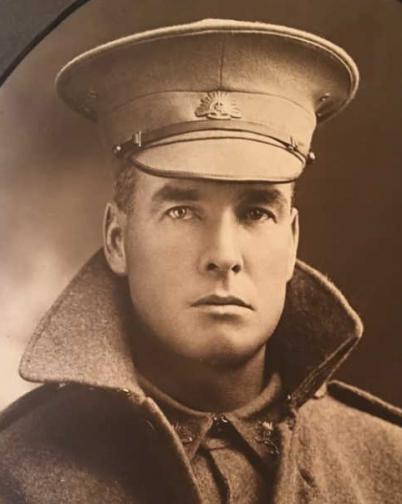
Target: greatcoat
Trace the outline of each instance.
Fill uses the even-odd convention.
[[[27,349],[20,370],[24,378],[44,384],[9,407],[0,418],[0,504],[125,503],[200,503],[200,493],[189,462],[178,434],[154,400],[147,396],[138,383],[134,365],[135,353],[130,337],[135,328],[126,281],[111,274],[101,251],[92,258],[67,288],[42,321]],[[268,352],[275,356],[287,395],[273,429],[272,438],[277,448],[272,494],[273,504],[309,503],[380,504],[402,503],[402,414],[399,410],[364,392],[341,383],[327,381],[359,340],[362,330],[361,321],[337,289],[317,271],[298,261],[293,279],[289,282],[285,309],[278,327],[268,345]]]

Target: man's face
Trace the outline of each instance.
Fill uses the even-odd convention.
[[[162,178],[138,172],[131,211],[122,218],[121,242],[123,269],[128,278],[133,305],[144,323],[153,346],[183,358],[201,361],[211,365],[230,365],[245,361],[261,349],[276,328],[283,309],[286,285],[293,272],[298,236],[297,211],[291,207],[292,189],[291,184],[241,183]]]

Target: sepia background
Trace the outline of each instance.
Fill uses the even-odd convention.
[[[100,43],[144,29],[210,17],[256,20],[288,25],[314,32],[343,46],[355,59],[361,71],[362,83],[356,100],[342,115],[319,129],[313,145],[318,161],[303,176],[298,188],[297,205],[300,209],[302,234],[299,257],[331,276],[365,321],[365,336],[358,350],[336,375],[402,406],[401,368],[402,354],[402,270],[401,266],[402,180],[401,166],[402,154],[401,126],[402,110],[402,4],[394,0],[213,0],[113,0],[89,0],[70,15],[34,48],[10,75],[0,90],[0,409],[31,387],[18,377],[17,368],[23,348],[40,318],[77,270],[101,244],[102,209],[110,191],[109,158],[99,147],[94,127],[65,108],[55,95],[52,82],[60,67],[75,55]],[[41,2],[19,1],[21,15],[28,21],[35,16],[46,16],[46,4],[49,12],[73,2],[59,0]],[[3,32],[0,47],[8,50]],[[10,16],[11,32],[15,38],[19,33],[11,30],[15,21]]]

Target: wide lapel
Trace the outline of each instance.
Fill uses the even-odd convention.
[[[143,392],[138,385],[130,347],[129,336],[135,328],[131,313],[130,298],[126,281],[111,272],[106,262],[103,251],[99,251],[89,261],[67,287],[39,324],[27,348],[20,365],[20,374],[27,380],[38,382],[76,383],[107,388],[126,389],[135,395],[143,396]]]

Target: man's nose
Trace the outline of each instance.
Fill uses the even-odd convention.
[[[205,237],[205,248],[201,258],[201,271],[217,275],[225,275],[231,272],[236,274],[243,270],[243,260],[239,244],[238,226],[235,217],[228,213],[215,220],[207,227]]]

